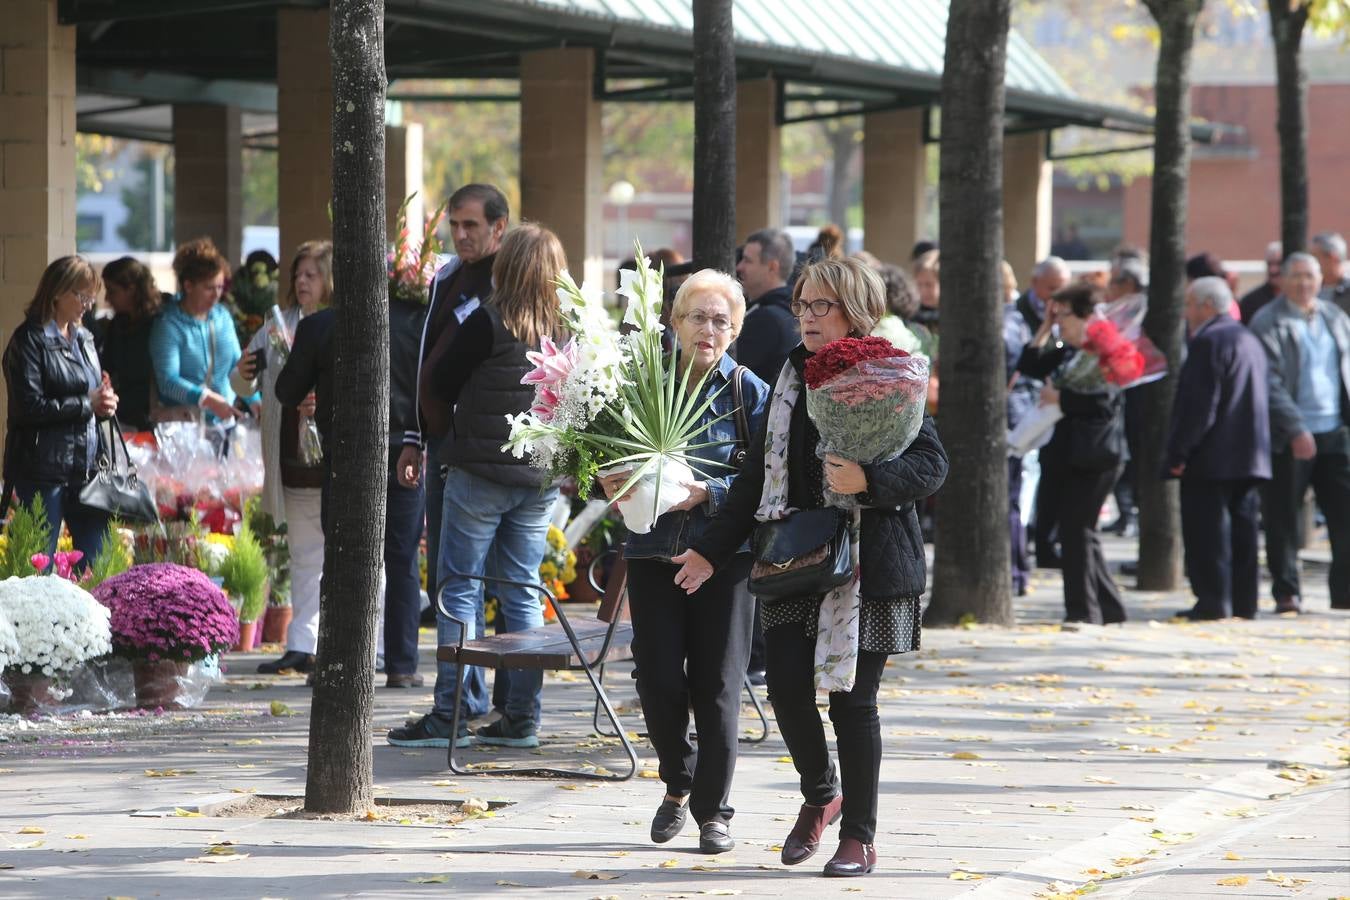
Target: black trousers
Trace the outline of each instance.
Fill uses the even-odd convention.
[[[1317,455],[1311,460],[1295,460],[1288,449],[1272,456],[1272,476],[1265,493],[1264,512],[1268,563],[1273,582],[1272,589],[1275,598],[1300,595],[1298,559],[1298,529],[1304,495],[1310,485],[1327,522],[1332,548],[1332,564],[1329,578],[1332,606],[1338,608],[1350,608],[1350,428],[1343,426],[1337,430],[1316,435]]]
[[[412,674],[418,670],[418,633],[420,614],[420,578],[417,566],[418,547],[425,520],[425,495],[423,485],[412,488],[403,487],[397,479],[397,460],[402,448],[390,448],[390,459],[387,479],[387,505],[383,555],[386,575],[384,637],[386,672],[390,674]]]
[[[1062,538],[1058,520],[1067,468],[1060,454],[1048,445],[1038,455],[1040,471],[1035,497],[1033,544],[1037,565],[1042,566],[1059,558],[1062,551],[1056,545]]]
[[[629,560],[628,586],[634,635],[632,650],[637,671],[637,686],[649,737],[659,758],[659,774],[671,796],[689,796],[689,811],[700,825],[713,821],[728,822],[735,813],[728,800],[737,757],[740,703],[749,652],[754,609],[734,588],[749,576],[750,555],[741,553],[690,596],[673,583],[678,566],[656,559]],[[689,711],[692,704],[698,739],[697,750],[689,739]]]
[[[1180,500],[1186,571],[1196,600],[1195,611],[1204,615],[1256,617],[1259,576],[1258,552],[1259,504],[1258,483],[1255,479],[1217,480],[1183,475],[1180,486]]]
[[[806,803],[822,807],[843,791],[840,837],[850,837],[867,844],[874,843],[878,810],[879,774],[882,752],[877,693],[888,655],[864,651],[860,652],[853,691],[829,693],[829,715],[835,734],[840,767],[838,776],[832,763],[816,701],[814,677],[815,638],[808,636],[802,623],[786,623],[765,632],[768,693],[776,719],[800,778],[801,791]]]
[[[1013,586],[1016,592],[1021,593],[1026,589],[1030,576],[1031,565],[1027,549],[1026,532],[1022,517],[1021,502],[1021,494],[1023,482],[1023,459],[1019,457],[1008,457],[1008,489],[1011,574]]]
[[[1119,476],[1120,466],[1099,472],[1067,466],[1062,471],[1059,493],[1060,503],[1058,516],[1062,550],[1066,620],[1108,624],[1125,621],[1126,616],[1119,591],[1107,567],[1097,529],[1097,523],[1102,506]]]

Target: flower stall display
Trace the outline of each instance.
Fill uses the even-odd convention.
[[[429,289],[442,244],[437,232],[437,226],[447,206],[443,202],[423,222],[420,242],[414,244],[411,239],[410,228],[407,218],[409,205],[416,195],[415,191],[404,199],[397,212],[394,245],[387,258],[390,299],[425,306],[429,303]]]
[[[706,427],[699,422],[713,398],[699,399],[703,376],[690,391],[689,372],[678,373],[674,358],[662,351],[663,269],[654,270],[637,245],[638,270],[623,272],[619,293],[628,299],[622,334],[612,327],[600,290],[589,285],[580,288],[566,271],[557,280],[564,323],[573,336],[560,348],[546,337],[527,357],[536,367],[521,380],[536,387],[532,409],[509,418],[512,427],[505,449],[556,476],[572,477],[583,500],[597,475],[625,472],[630,475],[619,493],[629,495],[618,505],[631,532],[646,533],[661,514],[688,496],[687,484],[710,463],[692,456],[694,438]]]
[[[230,293],[222,301],[231,313],[240,345],[245,347],[252,336],[262,325],[268,309],[276,304],[279,284],[279,270],[263,261],[257,261],[246,267],[240,267],[234,274],[230,287]]]
[[[39,573],[33,562],[34,557],[44,552],[48,545],[50,530],[44,504],[40,495],[34,495],[31,504],[16,503],[12,505],[10,519],[4,530],[3,539],[0,543],[0,578],[22,577]]]
[[[555,599],[560,601],[570,599],[566,585],[577,578],[577,556],[569,546],[563,530],[554,525],[550,525],[547,534],[545,555],[539,569],[540,581],[553,592]],[[546,621],[553,621],[556,616],[547,597],[541,596]]]
[[[245,521],[218,569],[224,589],[230,597],[238,600],[239,638],[235,646],[235,650],[246,651],[253,649],[257,625],[266,608],[268,566],[262,547]]]
[[[830,342],[808,360],[803,373],[808,414],[820,433],[818,452],[822,457],[828,452],[860,464],[871,464],[893,459],[905,451],[922,427],[930,366],[926,359],[898,350],[884,338],[874,337],[844,338]],[[857,497],[837,494],[824,488],[827,505],[850,510],[858,505]]]
[[[171,563],[139,564],[100,585],[95,591],[96,599],[110,609],[113,653],[133,660],[139,706],[194,706],[200,703],[209,688],[210,678],[204,676],[202,662],[231,648],[239,638],[238,618],[223,593],[202,571]]]
[[[11,693],[4,680],[3,674],[10,664],[11,660],[17,658],[21,652],[16,631],[6,617],[0,615],[0,709],[5,709],[9,707],[11,700]]]
[[[110,653],[112,649],[109,612],[86,591],[70,581],[59,577],[33,575],[25,577],[12,577],[0,582],[0,616],[14,632],[15,640],[5,652],[7,660],[3,676],[13,696],[13,704],[25,713],[51,709],[70,694],[66,683],[81,665]]]

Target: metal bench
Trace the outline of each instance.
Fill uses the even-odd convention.
[[[436,603],[441,614],[461,626],[457,644],[438,646],[437,661],[489,668],[541,669],[548,671],[580,671],[585,674],[596,697],[592,720],[593,729],[601,736],[618,739],[628,759],[627,771],[619,773],[537,766],[503,768],[462,766],[456,761],[454,739],[450,743],[447,755],[448,768],[456,775],[499,774],[538,775],[622,781],[630,779],[637,772],[638,758],[602,683],[608,663],[631,660],[632,624],[624,616],[627,599],[626,562],[620,554],[611,571],[594,619],[571,621],[546,584],[518,582],[487,576],[459,575],[483,583],[515,586],[535,591],[548,598],[557,616],[557,622],[522,631],[489,635],[466,641],[463,621],[445,611],[442,600],[445,581],[436,587]],[[762,726],[758,737],[741,739],[748,743],[760,743],[768,738],[769,725],[766,713],[747,676],[744,684]],[[457,678],[451,735],[458,735],[465,679]],[[593,561],[587,576],[595,587],[594,572],[599,559]],[[612,730],[606,730],[601,720],[602,710]]]

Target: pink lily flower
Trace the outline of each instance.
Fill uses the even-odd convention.
[[[578,353],[574,339],[570,339],[563,348],[558,348],[548,336],[544,336],[541,341],[540,350],[527,352],[526,358],[537,367],[521,379],[521,384],[555,385],[565,379],[575,366]]]
[[[35,553],[30,558],[30,562],[39,573],[45,572],[51,562],[51,557],[43,553]]]

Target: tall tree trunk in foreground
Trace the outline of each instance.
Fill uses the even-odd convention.
[[[736,79],[732,0],[693,0],[694,123],[693,258],[697,265],[732,272],[735,266],[735,213]]]
[[[938,508],[933,598],[924,618],[927,625],[951,625],[969,616],[980,622],[1012,625],[1006,434],[1006,386],[1002,326],[1004,298],[1000,269],[1003,252],[1002,196],[1004,83],[1010,0],[951,0],[941,92],[940,222],[942,314],[939,427],[952,466]]]
[[[1308,228],[1307,123],[1307,76],[1301,55],[1301,40],[1313,0],[1268,0],[1276,63],[1278,111],[1277,124],[1280,144],[1281,238],[1285,255],[1305,250]]]
[[[1178,588],[1181,578],[1181,538],[1178,482],[1159,477],[1171,420],[1177,373],[1181,363],[1183,336],[1184,273],[1189,167],[1191,156],[1189,74],[1196,22],[1205,0],[1143,0],[1161,31],[1155,82],[1155,136],[1151,203],[1150,280],[1144,330],[1168,359],[1169,376],[1140,388],[1144,413],[1136,463],[1140,534],[1140,550],[1137,585],[1140,590],[1168,591]]]
[[[320,654],[312,705],[305,806],[309,812],[356,813],[373,805],[373,761],[371,732],[374,692],[375,629],[386,506],[389,371],[385,215],[385,126],[384,0],[332,0],[330,39],[333,86],[334,353],[333,422],[328,448],[332,463],[319,634]]]

